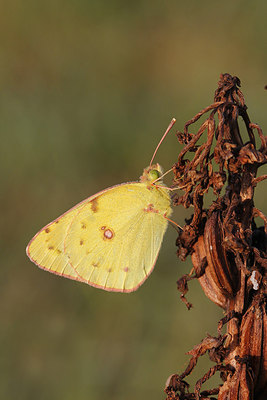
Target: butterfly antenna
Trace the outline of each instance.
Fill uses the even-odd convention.
[[[162,137],[155,150],[151,160],[150,165],[151,166],[156,154],[158,150],[158,149],[168,133],[171,129],[175,123],[176,121],[175,117],[174,119],[173,117],[167,129]]]

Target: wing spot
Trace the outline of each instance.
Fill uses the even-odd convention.
[[[114,229],[108,228],[105,227],[107,226],[103,226],[102,225],[101,230],[104,230],[103,237],[104,240],[110,240],[114,238],[115,234],[113,230]]]
[[[47,233],[51,232],[50,231],[50,228],[46,228],[45,231]]]
[[[84,243],[83,239],[80,240],[80,245],[83,245]]]
[[[62,251],[58,249],[56,250],[57,254],[61,254],[62,252]]]
[[[94,262],[93,264],[92,262],[92,266],[96,268],[97,266],[98,268],[99,264],[98,262]]]
[[[129,268],[128,267],[124,267],[123,270],[124,272],[128,272],[129,270]]]
[[[91,200],[91,209],[94,213],[98,211],[98,202],[97,198],[93,198],[95,199]]]
[[[48,249],[50,250],[54,250],[54,246],[49,246]]]
[[[109,268],[108,271],[110,273],[113,271],[112,268]]]
[[[82,229],[86,229],[87,227],[85,223],[83,222],[81,222],[81,227]]]
[[[55,224],[58,224],[59,222],[59,220],[57,220],[56,219]]]
[[[149,213],[150,212],[158,213],[159,211],[155,209],[154,210],[154,206],[151,202],[145,209],[144,207],[144,211]]]

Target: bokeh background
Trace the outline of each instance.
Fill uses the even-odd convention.
[[[156,145],[172,117],[177,118],[176,129],[182,129],[185,122],[201,109],[211,103],[220,73],[227,72],[240,77],[250,117],[266,131],[266,110],[267,94],[263,86],[267,84],[266,19],[267,5],[265,1],[226,0],[222,2],[207,0],[198,1],[160,0],[149,1],[45,0],[1,2],[0,29],[0,99],[1,142],[0,146],[1,206],[0,355],[0,399],[83,400],[164,399],[163,387],[170,373],[183,371],[189,359],[186,353],[208,333],[215,334],[217,322],[223,312],[204,297],[196,281],[191,283],[188,297],[195,307],[189,312],[180,300],[176,287],[176,279],[191,269],[190,261],[183,263],[176,258],[176,230],[169,226],[155,270],[149,279],[137,292],[127,295],[106,292],[41,271],[26,258],[25,245],[39,229],[78,202],[103,188],[122,182],[136,180],[148,164]],[[173,130],[159,150],[157,159],[167,170],[175,162],[180,148]],[[256,190],[256,205],[266,212],[264,182]],[[190,382],[199,378],[211,365],[204,356]],[[173,218],[182,225],[189,211],[176,209]],[[215,377],[210,386],[219,382]]]

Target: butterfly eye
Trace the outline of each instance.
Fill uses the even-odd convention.
[[[149,172],[149,176],[150,180],[155,181],[153,180],[157,180],[160,176],[160,172],[158,170],[154,169]]]

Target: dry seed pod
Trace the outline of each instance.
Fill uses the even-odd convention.
[[[210,272],[211,278],[218,289],[227,298],[232,298],[236,293],[239,287],[239,277],[238,270],[233,260],[229,260],[230,255],[226,251],[223,244],[223,234],[222,225],[219,212],[215,211],[208,219],[205,226],[204,235],[204,242],[206,253],[207,261],[210,268]]]
[[[263,337],[262,333],[262,315],[261,310],[252,305],[248,310],[243,317],[240,332],[240,349],[239,353],[241,358],[247,358],[249,363],[253,370],[255,377],[255,381],[257,380],[259,373],[261,361],[262,351],[262,341]]]
[[[235,372],[232,376],[229,375],[227,380],[221,388],[218,396],[218,400],[251,400],[254,398],[250,395],[253,393],[254,387],[253,378],[250,369],[245,363],[239,365]]]
[[[263,322],[263,331],[262,348],[262,352],[260,368],[259,373],[258,380],[256,385],[255,394],[257,394],[259,400],[264,400],[262,399],[267,398],[267,315],[266,304],[262,304]]]
[[[267,399],[267,331],[267,321],[265,304],[260,302],[260,297],[258,296],[243,317],[240,332],[240,358],[247,358],[254,375],[255,389],[255,393],[261,394],[264,392]]]
[[[225,309],[227,304],[227,299],[225,295],[221,291],[216,283],[215,283],[211,273],[211,268],[209,264],[207,264],[204,272],[198,279],[207,297],[216,304]],[[204,239],[201,235],[198,240],[194,246],[194,251],[192,255],[192,262],[197,275],[198,276],[201,274],[200,267],[203,263],[203,259],[206,257],[206,253],[204,243]]]
[[[229,376],[220,391],[218,400],[250,400],[254,399],[261,400],[266,400],[267,396],[267,335],[267,329],[266,306],[259,295],[244,315],[242,321],[240,329],[240,345],[236,352],[239,354],[236,358],[236,370],[233,376]]]

